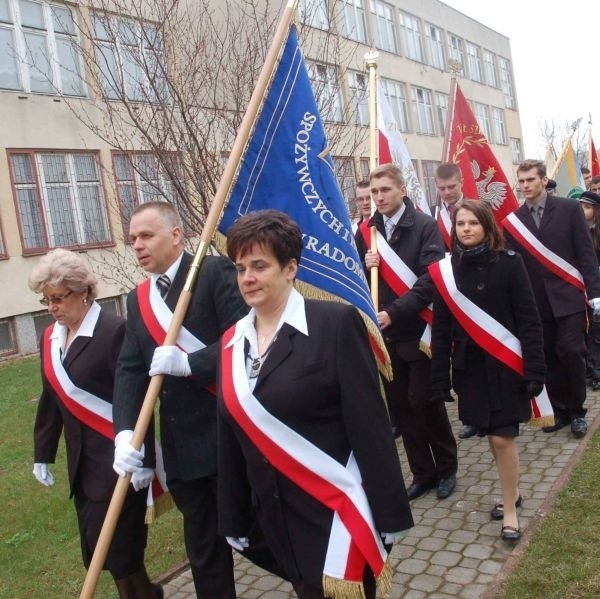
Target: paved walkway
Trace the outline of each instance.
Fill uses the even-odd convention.
[[[523,547],[553,502],[556,492],[564,483],[591,433],[600,423],[600,393],[589,392],[587,402],[590,431],[584,440],[575,440],[567,427],[556,433],[548,434],[525,427],[519,438],[521,465],[520,489],[524,501],[519,513],[521,527],[526,532],[515,550],[499,538],[501,523],[490,521],[489,511],[500,498],[500,488],[486,438],[458,439],[459,451],[458,485],[455,492],[447,500],[438,500],[433,491],[411,502],[415,525],[402,541],[394,546],[391,556],[394,572],[391,598],[419,599],[426,597],[431,599],[492,597],[494,587],[515,562]],[[290,584],[260,569],[241,557],[236,556],[236,584],[239,599],[290,599],[295,597]],[[195,595],[190,570],[183,567],[165,576],[165,597],[171,599],[193,599]],[[461,429],[457,416],[456,404],[447,404],[455,433]],[[403,473],[409,477],[407,462],[402,458]],[[399,441],[400,456],[405,456]]]

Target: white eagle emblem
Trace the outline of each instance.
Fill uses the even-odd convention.
[[[479,199],[488,202],[494,210],[499,209],[502,205],[507,196],[506,183],[498,181],[491,181],[497,170],[490,166],[483,174],[483,178],[479,179],[482,175],[480,167],[476,160],[472,160],[471,167],[476,186]]]

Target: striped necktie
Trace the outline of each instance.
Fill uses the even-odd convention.
[[[156,284],[163,299],[167,294],[169,290],[171,283],[170,279],[167,275],[163,274],[164,275],[160,275],[156,281]]]

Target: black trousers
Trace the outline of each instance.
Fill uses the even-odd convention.
[[[393,371],[393,382],[384,382],[392,424],[400,429],[406,454],[413,477],[413,483],[422,484],[430,484],[456,473],[457,469],[457,447],[443,399],[437,399],[431,387],[431,376],[430,359],[418,349],[418,340],[407,343],[388,343],[387,346],[391,359]]]
[[[199,599],[235,599],[236,595],[233,571],[233,561],[231,549],[225,539],[217,535],[217,477],[213,476],[186,481],[178,480],[168,480],[168,487],[179,510],[183,514],[184,536],[187,555],[190,563],[196,594]]]
[[[587,413],[583,405],[586,398],[586,373],[585,312],[582,311],[568,316],[543,321],[544,349],[547,369],[546,384],[548,393],[555,415],[567,418],[583,417]]]
[[[589,324],[586,337],[587,355],[587,377],[593,380],[600,381],[600,321],[594,321],[592,317],[591,310],[588,310],[588,318]]]

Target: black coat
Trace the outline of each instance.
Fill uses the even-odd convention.
[[[42,463],[54,463],[61,433],[64,429],[69,480],[72,495],[80,490],[89,498],[95,501],[105,501],[110,499],[117,477],[112,468],[114,456],[114,442],[89,427],[73,416],[57,396],[44,375],[44,344],[41,343],[42,376],[43,390],[39,401],[34,429],[34,461]],[[75,385],[111,403],[113,396],[113,386],[117,357],[122,343],[125,330],[125,320],[101,310],[92,337],[78,337],[74,339],[63,361],[64,368]]]
[[[189,480],[216,474],[216,397],[205,387],[216,383],[218,344],[221,334],[249,310],[239,294],[234,266],[227,258],[207,256],[203,262],[198,279],[183,325],[207,346],[203,349],[188,355],[192,373],[190,377],[166,376],[159,396],[160,402],[161,443],[167,479]],[[113,405],[115,430],[134,429],[149,382],[148,372],[156,345],[143,323],[140,313],[136,288],[127,297],[128,316],[125,338],[118,362]],[[189,254],[184,253],[180,266],[165,299],[168,306],[174,310],[193,258]],[[153,443],[152,429],[146,437],[146,447]],[[153,457],[146,454],[146,465],[153,465]]]
[[[526,392],[526,380],[544,382],[545,374],[542,328],[528,277],[520,256],[512,251],[504,251],[491,260],[489,254],[461,260],[455,253],[452,258],[453,270],[458,289],[469,299],[513,333],[521,343],[524,365],[523,377],[477,345],[455,319],[440,295],[436,292],[432,333],[432,383],[435,390],[451,389],[450,362],[452,366],[452,384],[459,398],[459,417],[464,423],[483,428],[493,428],[530,420],[531,414],[530,398]]]
[[[546,247],[579,270],[584,279],[588,298],[600,298],[600,273],[595,251],[584,216],[578,201],[557,196],[548,195],[539,228],[535,224],[527,205],[525,204],[515,211],[516,216]],[[542,320],[551,320],[586,310],[584,294],[574,286],[560,278],[542,265],[505,230],[507,248],[519,252],[522,256],[530,278],[538,308]]]
[[[307,300],[305,304],[308,332],[306,336],[287,324],[283,325],[257,379],[254,395],[269,412],[343,465],[347,463],[351,449],[356,457],[377,529],[383,533],[406,529],[413,524],[398,457],[380,388],[376,365],[369,344],[365,325],[355,309],[343,304]],[[266,542],[290,580],[302,579],[320,587],[333,512],[306,493],[273,467],[232,418],[219,394],[219,534],[243,538],[248,535],[252,522],[252,512],[256,511]]]
[[[379,280],[379,310],[387,312],[393,323],[382,332],[386,341],[397,341],[418,340],[424,331],[425,323],[418,315],[420,311],[427,307],[433,299],[434,287],[427,269],[428,265],[441,259],[445,254],[444,244],[436,222],[432,217],[416,210],[410,200],[405,196],[404,201],[406,208],[395,229],[388,243],[393,250],[407,265],[418,278],[413,287],[406,293],[400,297],[388,286],[380,275]],[[377,230],[385,237],[384,217],[377,211],[369,222],[369,226],[376,226]],[[359,229],[355,237],[358,253],[364,263],[367,246]],[[365,270],[367,278],[370,282],[369,272]]]

